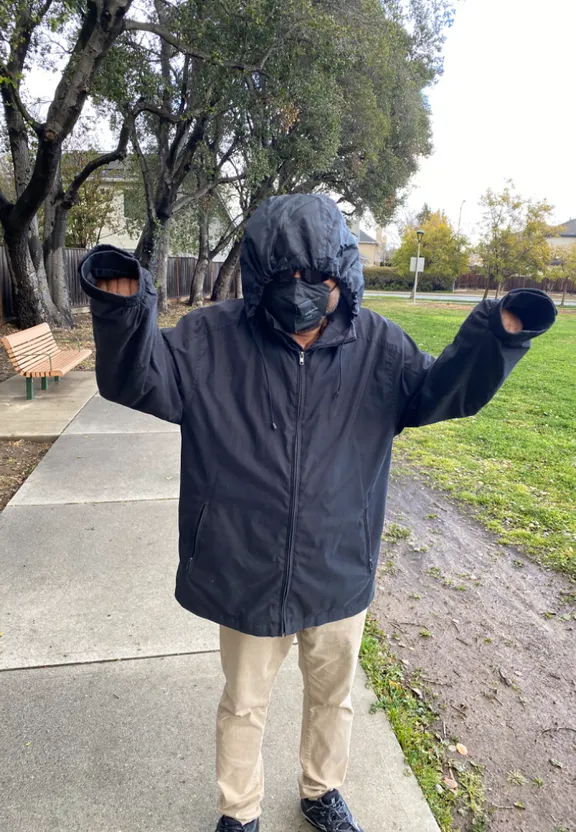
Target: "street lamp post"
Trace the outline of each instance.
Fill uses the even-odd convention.
[[[460,236],[462,215],[462,211],[465,203],[466,203],[466,199],[464,199],[461,204],[459,212],[458,227],[457,233],[458,249],[459,253],[461,249],[461,240]],[[456,279],[454,279],[452,286],[452,292],[455,293],[456,283]]]
[[[461,221],[462,217],[462,213],[463,207],[466,202],[466,199],[464,199],[461,204],[459,212],[458,229],[457,234],[458,238],[460,237]]]
[[[417,255],[416,264],[415,275],[411,299],[413,303],[416,303],[416,297],[418,282],[419,271],[420,257],[420,251],[421,243],[424,233],[420,228],[416,233],[418,241]]]

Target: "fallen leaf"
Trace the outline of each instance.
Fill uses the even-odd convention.
[[[443,777],[443,782],[449,790],[453,792],[457,791],[458,787],[458,785],[456,781],[450,778],[447,777]]]
[[[413,687],[411,689],[414,694],[420,699],[424,698],[423,697],[422,693],[419,688]]]
[[[515,807],[521,809],[526,809],[526,807],[524,803],[520,801],[518,801],[514,803],[514,805]]]
[[[551,759],[549,761],[551,765],[557,768],[562,769],[563,767],[563,763],[555,759]]]
[[[456,743],[456,748],[457,752],[463,756],[467,756],[468,755],[468,751],[466,746],[460,743]]]
[[[451,743],[448,747],[449,751],[454,752],[456,751],[456,745],[452,744]]]

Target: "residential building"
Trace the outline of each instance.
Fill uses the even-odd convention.
[[[560,232],[549,238],[549,242],[552,247],[558,249],[569,248],[576,244],[576,219],[571,219],[560,226],[559,225]]]
[[[361,229],[358,220],[350,225],[352,233],[356,236],[362,264],[369,267],[380,266],[384,256],[386,245],[386,240],[382,228],[376,227],[375,237]]]

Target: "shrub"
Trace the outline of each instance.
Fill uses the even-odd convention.
[[[413,284],[413,275],[406,277],[399,276],[392,267],[367,267],[363,269],[365,289],[385,291],[411,291]],[[424,274],[419,275],[418,290],[423,292],[448,291],[452,289],[453,282],[452,278]]]

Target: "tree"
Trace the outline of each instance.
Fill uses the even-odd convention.
[[[433,212],[428,208],[428,216],[422,221],[411,227],[406,228],[401,239],[401,244],[392,257],[392,264],[400,276],[407,277],[411,276],[410,265],[410,258],[416,256],[417,247],[416,229],[421,228],[424,233],[421,246],[421,255],[426,261],[426,272],[435,277],[456,279],[466,268],[468,260],[468,250],[465,238],[457,235],[445,214],[441,211]]]
[[[561,247],[555,247],[551,248],[551,257],[549,270],[547,276],[552,280],[563,280],[561,306],[564,307],[566,298],[568,281],[576,282],[576,246],[573,245],[567,248]]]
[[[0,93],[13,166],[16,195],[14,201],[0,191],[0,217],[13,285],[17,320],[21,327],[31,326],[43,320],[58,324],[71,320],[64,283],[58,284],[62,291],[56,303],[51,294],[46,273],[37,216],[39,210],[54,188],[59,192],[58,175],[64,143],[76,126],[103,62],[122,36],[136,37],[134,33],[147,33],[143,37],[157,37],[185,56],[191,62],[258,73],[260,67],[241,63],[222,54],[217,48],[205,53],[196,46],[198,32],[178,27],[179,20],[176,11],[184,17],[195,4],[190,0],[180,0],[171,6],[173,18],[167,26],[148,4],[143,7],[148,19],[136,20],[127,17],[134,0],[4,0],[0,9]],[[40,59],[46,65],[57,38],[61,54],[66,55],[53,98],[43,116],[38,117],[27,107],[22,95],[23,79],[31,66]],[[98,166],[91,163],[79,176],[74,184],[79,188]],[[51,230],[57,248],[62,237],[62,221]],[[122,115],[127,119],[137,117],[141,109],[124,109]],[[123,66],[117,63],[116,84],[122,76]],[[65,213],[67,195],[76,198],[73,192],[63,195]],[[191,36],[185,43],[182,39],[183,33]]]
[[[276,52],[285,47],[288,40],[305,31],[312,7],[308,0],[265,0],[248,4],[242,0],[210,3],[188,1],[169,5],[159,0],[154,0],[152,15],[155,25],[148,30],[153,37],[136,34],[118,43],[108,56],[97,84],[101,101],[113,102],[122,114],[127,100],[142,117],[133,126],[132,141],[144,182],[146,217],[136,252],[143,265],[153,273],[159,294],[159,308],[166,305],[165,266],[174,215],[193,204],[210,202],[215,189],[245,174],[229,171],[229,162],[243,136],[234,129],[237,121],[234,105],[236,93],[245,77],[254,87]],[[217,60],[198,60],[198,50],[205,56],[217,56]],[[198,279],[206,261],[203,255],[198,262]],[[183,43],[195,42],[194,55]],[[166,32],[179,32],[178,39],[166,37]]]
[[[132,37],[119,42],[109,54],[98,85],[103,98],[114,101],[120,110],[127,99],[144,114],[134,131],[133,142],[146,184],[147,215],[137,254],[154,273],[161,300],[164,294],[157,267],[159,250],[165,252],[179,206],[212,202],[211,196],[226,183],[235,183],[244,190],[237,200],[242,214],[227,243],[231,243],[258,202],[275,193],[322,190],[337,194],[360,213],[369,209],[381,222],[389,219],[396,206],[399,192],[416,167],[416,157],[429,152],[429,113],[421,91],[439,72],[443,28],[450,21],[445,2],[422,0],[406,5],[407,12],[374,0],[290,0],[261,0],[257,7],[240,0],[225,3],[154,4],[155,38]],[[199,62],[171,41],[157,36],[167,29],[179,31],[181,41],[196,33],[195,46],[210,54],[228,55],[242,43],[237,61]],[[206,249],[199,261],[193,296],[197,297],[207,253]],[[219,295],[225,281],[219,281],[214,291]]]
[[[516,191],[512,182],[508,181],[503,190],[499,194],[489,188],[480,200],[480,205],[484,209],[480,241],[477,250],[483,265],[483,271],[497,283],[496,297],[504,281],[511,277],[520,275],[536,280],[541,280],[547,272],[550,260],[550,252],[548,239],[554,230],[549,222],[553,207],[545,200],[535,201],[523,197]],[[488,297],[489,281],[483,297]]]

